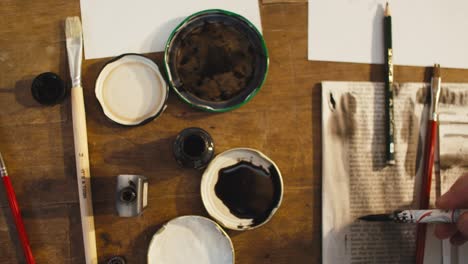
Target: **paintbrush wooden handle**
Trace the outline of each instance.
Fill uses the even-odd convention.
[[[83,238],[86,263],[89,264],[97,264],[97,254],[95,232],[92,199],[89,164],[88,147],[86,123],[83,90],[81,86],[71,88],[71,97],[73,124],[74,142],[77,176],[79,198]]]

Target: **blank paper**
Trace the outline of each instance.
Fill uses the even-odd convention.
[[[395,0],[389,1],[393,24],[393,44],[394,64],[421,66],[431,66],[435,63],[440,63],[441,67],[468,68],[468,14],[468,0]],[[383,28],[383,23],[385,0],[309,0],[309,17],[308,56],[309,60],[335,61],[365,63],[384,63]]]
[[[180,22],[188,16],[196,12],[208,9],[223,9],[235,12],[247,18],[261,31],[261,24],[258,0],[191,0],[172,0],[168,1],[156,0],[81,0],[81,14],[83,26],[85,59],[89,59],[116,56],[125,53],[145,53],[162,51],[170,34]]]

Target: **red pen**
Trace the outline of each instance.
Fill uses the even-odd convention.
[[[0,152],[0,175],[3,181],[5,188],[9,204],[15,223],[17,230],[27,263],[30,264],[35,264],[35,262],[30,246],[24,225],[20,212],[15,193],[6,169],[6,167]]]
[[[438,119],[438,105],[441,87],[440,67],[439,63],[434,65],[433,76],[431,82],[431,94],[430,115],[427,126],[423,165],[422,184],[420,194],[420,209],[428,209],[430,196],[432,175],[434,159],[434,151],[437,137]],[[417,230],[416,251],[416,264],[424,264],[424,257],[426,234],[426,224],[418,224]]]

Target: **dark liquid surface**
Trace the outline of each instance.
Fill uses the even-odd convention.
[[[261,223],[267,219],[271,212],[278,204],[281,194],[281,186],[278,173],[272,165],[266,171],[263,167],[256,166],[249,162],[242,161],[238,163],[220,170],[218,180],[215,186],[215,192],[218,197],[229,209],[231,213],[237,217],[245,219],[253,219],[253,226]]]
[[[176,61],[177,69],[183,89],[202,99],[212,101],[222,101],[230,99],[240,93],[247,85],[253,75],[255,61],[254,50],[250,42],[243,32],[232,26],[223,24],[222,22],[213,22],[209,23],[205,23],[194,29],[182,39],[176,57]]]
[[[183,143],[183,147],[184,153],[190,156],[191,157],[200,157],[203,153],[205,150],[205,143],[203,139],[198,135],[189,135],[188,137],[184,139]]]

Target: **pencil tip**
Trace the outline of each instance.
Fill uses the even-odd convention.
[[[391,15],[389,6],[389,2],[386,2],[385,9],[384,13],[386,13],[383,15],[387,16],[390,16]]]

